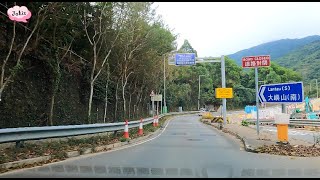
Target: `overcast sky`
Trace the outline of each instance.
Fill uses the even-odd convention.
[[[161,15],[165,23],[172,29],[175,34],[179,34],[177,42],[180,48],[185,38],[189,41],[194,49],[196,49],[199,57],[210,56],[218,56],[231,54],[241,50],[249,48],[263,43],[281,39],[291,38],[300,38],[312,35],[320,35],[320,2],[292,2],[288,3],[284,2],[256,2],[254,3],[248,2],[166,2],[157,2],[153,4],[157,9],[157,13]]]

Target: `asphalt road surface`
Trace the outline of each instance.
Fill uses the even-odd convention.
[[[249,177],[320,177],[320,158],[306,158],[288,157],[264,154],[256,154],[243,151],[239,141],[229,136],[227,136],[217,130],[198,121],[200,117],[197,115],[188,115],[175,117],[169,121],[161,133],[143,143],[135,145],[131,145],[110,151],[85,155],[59,162],[49,164],[39,167],[13,171],[1,174],[0,177],[106,177],[179,177],[177,178],[186,177]]]

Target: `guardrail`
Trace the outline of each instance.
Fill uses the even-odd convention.
[[[9,128],[4,129],[0,129],[0,143],[15,142],[17,143],[17,145],[24,141],[29,140],[35,140],[53,138],[65,137],[81,135],[109,132],[120,130],[124,130],[125,122],[118,122],[116,123],[106,123],[108,124],[103,123],[95,124],[75,125],[55,126],[33,127]],[[199,112],[197,111],[189,111],[187,112],[178,112],[170,113],[159,115],[159,118],[170,115],[191,114]],[[137,121],[132,121],[128,122],[128,127],[131,128],[135,127],[139,127],[140,120],[135,120]],[[153,117],[143,119],[143,125],[153,123]]]
[[[290,119],[289,121],[289,125],[294,126],[318,126],[316,127],[320,126],[320,120],[310,119]],[[263,119],[262,119],[258,121],[260,122],[258,123],[265,124],[275,124],[275,120]],[[255,124],[256,123],[256,119],[247,119],[248,122],[251,123]]]

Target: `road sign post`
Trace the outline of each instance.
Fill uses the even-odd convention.
[[[257,127],[257,133],[259,136],[259,105],[258,90],[258,69],[259,68],[255,67],[255,84],[256,96],[256,100],[257,116],[257,120],[256,127],[257,125],[256,129]]]
[[[203,63],[216,62],[220,62],[221,64],[221,72],[222,88],[225,88],[226,86],[225,75],[225,60],[223,54],[220,59],[216,57],[208,57],[200,58],[195,56],[195,53],[177,53],[173,55],[170,55],[168,60],[169,64],[170,65],[183,66],[187,66],[194,65],[197,63]],[[226,108],[226,98],[223,98],[222,101],[223,106],[222,111],[224,123],[225,126],[227,122],[226,113],[227,115]],[[198,61],[195,60],[197,59]]]
[[[243,57],[242,60],[242,67],[245,68],[255,68],[255,81],[256,99],[257,117],[257,122],[256,120],[257,128],[257,133],[259,136],[259,101],[258,84],[259,80],[258,79],[258,67],[269,67],[270,65],[270,55],[261,55],[259,56],[251,56]]]
[[[225,60],[223,55],[222,54],[221,61],[221,70],[222,84],[222,88],[226,88],[225,73]],[[227,121],[226,118],[226,98],[224,98],[222,99],[223,109],[223,116],[224,126],[225,126]]]
[[[153,90],[150,95],[151,96],[152,106],[152,114],[153,118],[155,114],[154,111],[155,107],[154,106],[154,98],[153,98],[155,95]]]
[[[161,107],[161,113],[167,113],[166,100],[166,90],[165,92],[166,88],[166,84],[165,69],[165,63],[166,65],[165,60],[165,55],[164,58],[164,64],[163,71],[164,85],[163,83],[164,88],[163,92],[164,96],[163,101],[163,111]]]

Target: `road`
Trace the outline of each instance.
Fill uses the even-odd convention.
[[[320,169],[315,167],[320,167],[320,158],[297,158],[263,154],[256,154],[243,151],[238,140],[224,134],[213,128],[198,122],[199,115],[176,116],[168,122],[162,132],[146,142],[116,150],[85,155],[59,162],[45,165],[41,167],[37,167],[4,173],[0,177],[106,177],[201,177],[289,177],[320,177]]]

